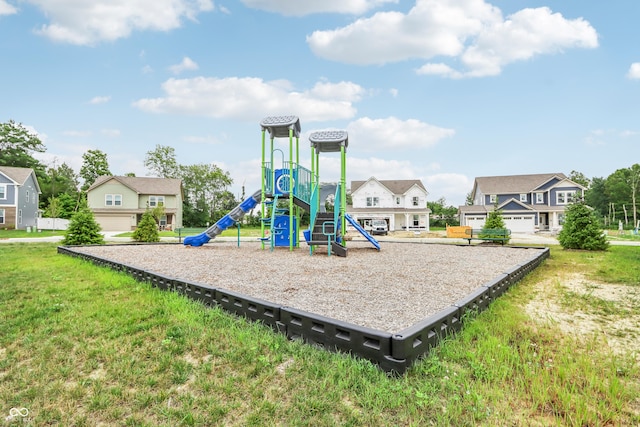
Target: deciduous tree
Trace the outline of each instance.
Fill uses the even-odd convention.
[[[39,178],[44,175],[44,165],[38,160],[33,157],[33,153],[42,153],[46,151],[46,147],[35,133],[26,129],[23,125],[12,120],[5,123],[0,123],[0,165],[7,166],[29,168],[33,169]]]
[[[97,149],[93,150],[89,150],[82,155],[83,163],[80,172],[80,176],[83,180],[82,190],[85,191],[92,185],[99,176],[110,175],[109,167],[106,153],[105,153],[100,150]]]

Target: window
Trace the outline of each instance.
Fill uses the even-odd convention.
[[[26,201],[28,204],[30,197],[30,195],[28,189],[25,194]]]
[[[490,203],[495,204],[497,201],[497,195],[490,195]]]
[[[0,209],[0,224],[4,224],[5,222],[5,209]]]
[[[0,199],[6,199],[6,185],[0,184]]]
[[[418,206],[419,200],[420,199],[416,196],[415,195],[412,199],[412,205],[414,206]]]
[[[543,204],[544,202],[544,193],[536,193],[536,203],[539,204]]]
[[[19,209],[18,212],[18,224],[22,224],[22,209]]]
[[[400,202],[400,197],[396,197],[396,205],[400,205],[401,201]]]
[[[164,196],[149,196],[149,206],[151,207],[164,206],[164,202],[165,202]]]
[[[520,202],[527,202],[527,194],[520,194]]]
[[[419,215],[413,215],[413,227],[419,227]]]
[[[367,197],[367,206],[370,207],[375,206],[379,206],[379,198],[377,197]]]
[[[557,205],[564,205],[570,203],[573,198],[575,194],[575,191],[558,191],[556,194],[556,201]]]
[[[105,205],[108,206],[121,206],[122,204],[122,195],[120,194],[106,194],[105,197]]]

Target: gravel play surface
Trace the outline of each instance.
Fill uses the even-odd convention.
[[[381,331],[396,333],[450,306],[480,286],[515,266],[529,261],[540,253],[539,249],[481,245],[463,246],[442,244],[400,243],[383,243],[379,252],[366,242],[348,242],[348,257],[327,256],[326,248],[320,248],[311,256],[306,245],[291,251],[287,248],[262,249],[259,242],[230,243],[214,240],[200,248],[178,244],[136,245],[112,245],[79,247],[74,250],[185,281],[209,284],[217,288],[239,292],[245,295]]]

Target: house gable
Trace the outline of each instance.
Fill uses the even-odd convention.
[[[512,198],[498,206],[498,209],[505,212],[518,211],[533,211],[530,205],[525,204],[514,198]]]
[[[5,215],[5,225],[13,226],[17,229],[24,229],[28,227],[35,227],[39,209],[39,200],[40,188],[37,178],[33,169],[16,167],[0,166],[0,185],[2,188],[2,196],[0,196],[0,207],[6,208]]]

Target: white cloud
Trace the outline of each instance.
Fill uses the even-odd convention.
[[[89,103],[95,105],[99,104],[103,104],[109,102],[111,98],[110,96],[96,96],[89,101]]]
[[[336,83],[320,82],[310,89],[299,91],[292,90],[290,82],[284,80],[274,81],[265,81],[259,78],[211,78],[199,77],[191,79],[169,79],[162,84],[166,97],[140,99],[132,105],[146,112],[187,114],[211,117],[255,121],[269,115],[285,115],[294,112],[305,122],[321,121],[352,118],[356,112],[354,105],[365,94],[365,90],[358,85],[350,82],[342,82]]]
[[[398,12],[379,12],[368,18],[359,19],[348,26],[332,30],[314,32],[306,38],[310,48],[316,55],[331,60],[362,65],[379,64],[415,59],[431,59],[437,57],[447,57],[460,62],[466,68],[460,72],[443,63],[429,63],[416,71],[420,74],[434,74],[452,78],[489,76],[499,74],[504,66],[512,62],[529,59],[537,55],[557,53],[569,48],[594,48],[598,46],[598,37],[594,28],[582,18],[568,19],[546,7],[523,9],[504,19],[500,9],[481,0],[417,0],[416,5],[406,14]]]
[[[248,7],[273,12],[288,16],[302,16],[317,13],[325,13],[362,14],[372,9],[387,3],[398,3],[398,0],[240,0]]]
[[[632,63],[627,74],[627,77],[631,79],[640,79],[640,62],[634,62],[636,63]]]
[[[16,14],[18,10],[15,7],[3,0],[0,0],[0,16],[5,15],[9,15]]]
[[[101,129],[100,132],[103,135],[112,138],[116,138],[120,136],[121,134],[120,130],[116,129]]]
[[[465,175],[456,173],[438,173],[440,174],[429,175],[425,176],[422,180],[429,193],[429,200],[435,201],[442,197],[446,199],[446,205],[459,206],[465,203],[466,196],[472,189],[474,181]]]
[[[92,45],[102,41],[111,41],[127,37],[134,31],[168,31],[180,27],[183,19],[195,20],[199,13],[212,11],[214,7],[212,0],[102,0],[88,1],[66,0],[25,0],[41,9],[50,20],[49,24],[42,26],[37,32],[55,41],[81,45]]]
[[[189,71],[196,70],[199,68],[198,64],[188,57],[184,57],[181,63],[169,67],[169,70],[174,74],[179,74],[185,71]]]
[[[365,117],[350,123],[347,127],[350,136],[360,141],[366,141],[366,149],[373,150],[379,150],[418,149],[431,147],[445,138],[453,136],[456,132],[452,129],[442,128],[415,119],[401,120],[394,117],[390,117],[383,119],[373,119]]]

